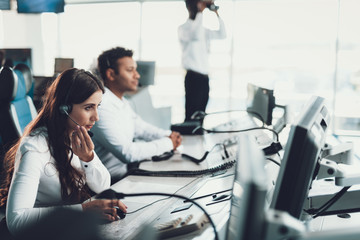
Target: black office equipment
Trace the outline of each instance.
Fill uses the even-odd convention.
[[[139,61],[141,60],[137,61],[137,71],[140,75],[139,84],[140,87],[145,86],[154,85],[155,73],[155,61]]]
[[[183,135],[202,135],[204,132],[199,128],[202,125],[200,121],[187,121],[185,122],[176,124],[172,124],[171,127],[171,131],[174,131],[178,132]],[[197,131],[194,131],[195,130]]]
[[[122,211],[119,207],[115,206],[117,207],[113,207],[116,208],[117,215],[118,215],[120,219],[124,219],[126,217],[126,213]]]
[[[220,165],[211,168],[200,170],[191,171],[189,170],[171,171],[163,170],[165,171],[158,170],[160,171],[153,171],[136,168],[128,169],[128,171],[127,175],[149,176],[154,176],[163,177],[167,176],[186,177],[196,176],[208,174],[213,174],[217,172],[229,169],[235,164],[235,160],[231,161],[229,161]]]
[[[272,124],[272,116],[273,110],[275,107],[275,102],[274,91],[270,89],[263,88],[250,83],[248,83],[247,88],[248,95],[247,98],[247,111],[258,113],[259,114],[254,117],[257,117],[261,120],[263,120],[265,124],[270,125]],[[259,116],[260,114],[261,118],[259,118]]]
[[[32,49],[28,48],[2,48],[4,49],[0,49],[1,52],[3,52],[5,60],[4,65],[14,68],[13,67],[20,63],[23,63],[27,65],[30,69],[31,71],[32,67]]]
[[[174,154],[174,151],[172,150],[168,152],[166,152],[160,155],[152,156],[151,160],[154,161],[161,161],[170,159]]]
[[[261,235],[264,228],[265,218],[265,214],[264,210],[267,185],[264,159],[266,159],[254,140],[248,135],[239,135],[239,148],[234,181],[233,186],[231,201],[230,217],[227,224],[226,237],[227,240],[235,239],[239,240],[256,239],[262,239]]]
[[[303,206],[313,179],[316,177],[319,157],[325,142],[326,132],[329,125],[330,115],[324,103],[324,98],[313,96],[304,108],[298,118],[298,121],[292,124],[285,150],[283,159],[281,163],[281,168],[276,183],[273,198],[271,203],[271,207],[277,210],[281,210],[287,212],[295,218],[300,219],[302,214]]]

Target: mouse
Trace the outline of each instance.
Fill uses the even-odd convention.
[[[122,211],[119,207],[113,207],[116,208],[117,214],[120,218],[120,219],[124,219],[126,215],[126,213]]]

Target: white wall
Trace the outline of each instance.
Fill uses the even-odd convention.
[[[0,48],[32,48],[32,54],[33,74],[39,76],[49,76],[53,75],[52,67],[48,67],[54,65],[54,60],[50,61],[45,61],[45,59],[54,59],[57,52],[57,15],[52,13],[40,14],[18,14],[16,10],[0,11]]]

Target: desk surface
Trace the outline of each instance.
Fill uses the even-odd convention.
[[[172,198],[157,196],[148,196],[144,197],[130,197],[122,200],[128,207],[128,213],[125,219],[103,225],[101,229],[102,235],[108,239],[134,239],[145,226],[154,226],[180,217],[184,218],[190,213],[196,216],[203,215],[202,211],[195,206],[191,206],[189,209],[175,213],[170,213],[176,208],[184,205],[183,200],[172,197]],[[157,192],[180,195],[193,198],[199,196],[214,193],[219,191],[231,189],[234,175],[234,170],[233,168],[220,175],[206,175],[186,177],[159,177],[137,176],[128,176],[112,186],[115,191],[129,193]],[[232,158],[236,158],[237,144],[232,144],[236,142],[235,134],[223,134],[208,134],[201,136],[184,136],[182,147],[179,150],[170,160],[159,162],[145,162],[140,165],[140,169],[153,170],[199,170],[216,166],[224,162],[222,148],[215,148],[201,164],[196,164],[182,158],[180,152],[193,156],[200,159],[206,151],[210,151],[216,143],[225,143],[229,146],[228,150]],[[213,200],[210,194],[209,196],[196,200],[196,202],[203,206],[210,215],[216,226],[220,239],[224,239],[226,226],[229,216],[230,204],[229,200],[210,205],[206,205]],[[360,227],[360,213],[350,213],[351,218],[340,218],[335,215],[316,218],[310,222],[308,226],[310,231],[324,231],[332,229],[342,229],[348,227]],[[279,169],[278,166],[269,161],[264,165],[268,175],[268,194],[267,196],[268,204],[271,200],[273,191]],[[214,239],[214,232],[210,225],[192,233],[170,238],[174,239]],[[265,136],[263,131],[259,130],[249,133],[255,136],[258,141],[260,149],[268,141],[272,139],[268,132],[265,142],[262,138]],[[239,134],[249,134],[248,132]]]
[[[230,204],[229,200],[206,206],[212,199],[211,193],[227,190],[229,195],[233,184],[234,172],[234,167],[219,175],[205,175],[186,177],[168,177],[128,176],[116,183],[111,188],[118,192],[129,193],[142,193],[157,192],[182,195],[188,197],[193,197],[210,194],[210,196],[196,200],[210,215],[216,226],[219,233],[224,235],[224,229],[229,216]],[[157,162],[142,162],[139,168],[149,170],[198,170],[210,168],[235,159],[237,147],[235,143],[234,137],[239,134],[250,134],[248,133],[223,133],[221,134],[211,134],[192,136],[184,136],[182,146],[179,150],[170,160]],[[130,197],[122,200],[128,207],[128,213],[124,219],[118,221],[103,225],[101,229],[102,235],[109,239],[133,239],[136,234],[147,225],[155,226],[159,223],[167,222],[180,216],[183,217],[190,214],[197,216],[203,215],[202,211],[195,206],[191,206],[189,209],[171,214],[170,212],[177,207],[184,205],[183,200],[172,197],[171,198],[160,196],[145,196],[141,197]],[[205,151],[209,151],[218,143],[224,143],[228,146],[227,150],[231,156],[224,159],[223,147],[215,147],[208,155],[205,161],[200,164],[196,164],[188,160],[182,158],[180,152],[193,156],[196,158],[201,158]],[[207,227],[194,233],[171,238],[174,239],[211,239],[215,236],[212,227]],[[263,144],[271,141],[270,137],[263,139],[264,135],[264,131],[258,130],[250,132]],[[269,174],[277,176],[278,166],[270,162],[269,163],[272,167],[267,167]]]
[[[128,207],[128,214],[124,219],[104,225],[102,229],[104,235],[108,239],[133,239],[133,237],[144,225],[148,224],[155,225],[156,221],[164,222],[190,211],[196,214],[200,214],[200,210],[193,205],[189,210],[170,215],[170,212],[175,208],[183,204],[182,200],[160,196],[148,196],[144,197],[136,197],[126,198],[122,200]],[[203,191],[220,191],[224,189],[230,189],[232,186],[232,181],[225,181],[217,186],[212,186],[210,190],[206,185],[206,181],[214,178],[221,179],[225,176],[234,176],[231,170],[222,175],[214,177],[207,175],[187,177],[159,177],[137,176],[128,176],[115,184],[111,188],[118,192],[131,193],[157,192],[182,195],[190,197],[205,184]],[[197,170],[204,169],[216,164],[223,162],[220,151],[214,150],[208,156],[207,160],[198,165],[190,161],[182,159],[180,153],[176,153],[170,160],[158,162],[145,162],[140,165],[140,169],[153,170]],[[198,158],[200,158],[206,150],[210,150],[208,146],[214,145],[203,136],[185,136],[183,142],[184,147],[183,152]],[[223,208],[225,205],[229,206],[229,201],[219,205]],[[152,205],[142,209],[140,209],[150,203],[154,203]]]

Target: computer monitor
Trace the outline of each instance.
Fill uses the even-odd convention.
[[[137,70],[140,75],[139,84],[140,88],[142,86],[147,86],[152,85],[154,84],[155,72],[155,61],[137,61]]]
[[[18,13],[37,13],[50,12],[59,13],[64,12],[65,0],[17,0],[17,9]]]
[[[32,68],[32,49],[28,48],[2,48],[4,49],[0,49],[1,55],[3,56],[4,60],[3,64],[13,68],[15,66],[19,63],[23,63],[27,65],[31,70]]]
[[[54,71],[54,76],[56,76],[63,72],[64,71],[70,68],[73,68],[74,66],[74,59],[72,58],[55,58]]]
[[[247,101],[247,111],[251,113],[252,112],[254,112],[258,114],[258,115],[255,114],[254,116],[261,120],[263,120],[266,125],[271,125],[272,123],[272,116],[273,110],[275,107],[275,102],[274,91],[270,89],[262,88],[264,87],[257,86],[251,83],[248,83],[247,88],[247,94],[248,92]]]
[[[0,0],[0,10],[10,10],[10,0]]]
[[[239,143],[238,154],[235,173],[235,179],[233,184],[233,188],[231,202],[230,217],[227,224],[226,233],[226,239],[230,240],[231,239],[243,240],[248,239],[262,239],[263,226],[265,222],[265,201],[267,189],[267,178],[265,170],[265,158],[263,153],[260,149],[252,136],[245,134],[239,134]]]
[[[329,126],[330,115],[324,103],[324,99],[314,95],[305,106],[298,117],[296,122],[292,124],[285,148],[280,170],[277,179],[272,200],[270,207],[274,209],[284,211],[298,219],[302,219],[302,212],[304,203],[309,191],[312,181],[316,176],[319,165],[318,161],[321,151],[325,144],[326,132]]]

